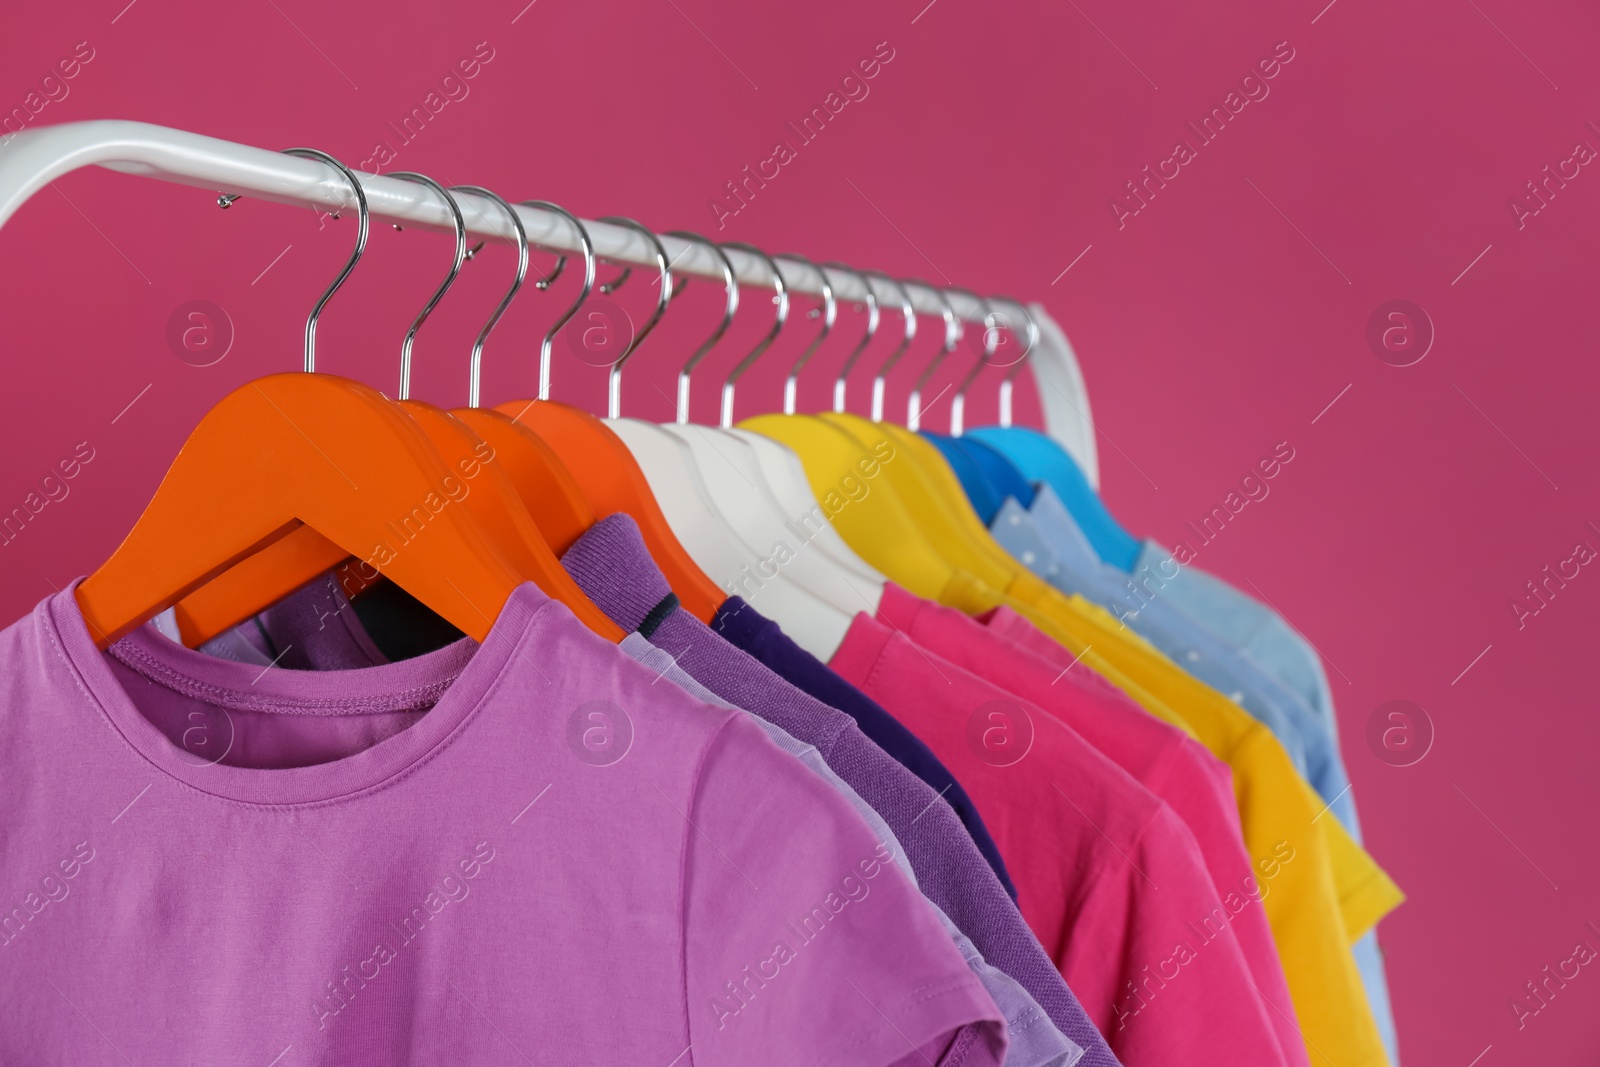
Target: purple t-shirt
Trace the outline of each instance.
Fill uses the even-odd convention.
[[[776,623],[761,615],[739,596],[731,596],[716,612],[710,625],[722,636],[794,686],[830,706],[850,715],[869,739],[939,793],[949,803],[1012,899],[1018,896],[997,847],[969,795],[928,746],[887,711],[789,638]]]
[[[364,624],[375,617],[370,603],[357,608],[344,596],[332,574],[302,587],[267,610],[201,646],[203,653],[266,667],[277,657],[279,666],[293,660],[298,670],[343,670],[389,663],[389,655],[370,639]],[[936,915],[1006,1019],[1008,1043],[1006,1067],[1049,1064],[1055,1067],[1074,1067],[1084,1051],[1061,1034],[1019,982],[984,960],[971,941],[935,908]],[[828,767],[815,746],[802,743],[769,721],[750,715],[774,743],[824,779],[852,805],[904,872],[916,878],[897,837],[878,813]],[[681,669],[671,654],[653,644],[637,629],[620,642],[619,649],[654,672],[657,682],[672,682],[710,705],[732,707]],[[406,605],[393,595],[384,603],[379,624],[392,635],[409,634],[417,615],[427,611],[414,601]],[[181,640],[175,621],[160,615],[153,623],[174,642]]]
[[[1066,1036],[1087,1051],[1079,1067],[1108,1067],[1118,1062],[1041,947],[950,806],[927,785],[872,743],[846,714],[795,688],[682,609],[656,610],[671,594],[668,584],[651,559],[632,518],[620,512],[595,523],[563,556],[562,563],[599,608],[626,630],[636,630],[647,615],[655,625],[648,635],[652,643],[672,654],[685,672],[723,699],[773,723],[801,741],[815,746],[834,771],[879,813],[900,840],[922,890],[975,944],[986,960],[1020,982]]]
[[[1007,1043],[998,1012],[942,929],[848,803],[734,711],[713,709],[668,685],[581,626],[566,609],[527,584],[513,593],[482,647],[468,640],[405,662],[348,671],[298,672],[222,660],[176,646],[146,626],[103,653],[94,648],[71,591],[50,598],[0,636],[0,1063],[267,1063],[858,1064],[1000,1064]]]

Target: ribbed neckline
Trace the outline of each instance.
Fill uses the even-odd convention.
[[[561,563],[595,604],[624,630],[633,631],[672,590],[650,556],[634,520],[628,514],[619,512],[598,521],[563,554]]]
[[[158,770],[199,791],[250,805],[273,806],[327,802],[376,788],[442,747],[468,720],[521,645],[532,642],[549,619],[550,599],[530,583],[513,591],[482,646],[468,640],[398,663],[341,671],[287,671],[219,659],[185,648],[146,626],[135,631],[103,653],[95,647],[75,598],[76,583],[41,604],[40,620],[84,691],[108,722],[135,751]],[[311,766],[272,769],[196,763],[140,712],[109,666],[108,654],[158,685],[220,708],[292,715],[331,716],[373,714],[433,706],[414,724],[351,756]]]

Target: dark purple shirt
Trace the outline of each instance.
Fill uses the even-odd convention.
[[[849,714],[870,740],[941,795],[952,807],[1013,901],[1018,896],[997,848],[968,794],[925,743],[881,706],[792,641],[776,623],[764,617],[739,597],[733,595],[720,607],[710,623],[713,629],[787,682],[825,704]]]

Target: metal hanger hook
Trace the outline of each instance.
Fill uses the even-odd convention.
[[[503,197],[484,187],[473,185],[451,186],[451,191],[467,192],[493,201],[511,220],[518,251],[517,271],[513,282],[476,338],[472,348],[470,364],[468,406],[475,408],[480,407],[482,352],[488,337],[524,283],[529,261],[529,246],[524,227],[517,212]]]
[[[397,400],[409,399],[412,350],[417,333],[458,276],[466,255],[466,229],[464,219],[455,198],[441,185],[434,180],[417,172],[400,171],[390,173],[388,177],[420,183],[437,193],[445,200],[454,223],[456,238],[456,249],[451,268],[443,281],[427,302],[409,328],[402,343],[400,380]]]
[[[979,309],[990,309],[982,318],[984,329],[983,354],[959,384],[952,402],[950,432],[952,436],[961,436],[964,431],[964,415],[966,394],[984,368],[992,363],[994,354],[999,348],[999,313],[994,309],[997,303],[1008,303],[1022,311],[1027,323],[1027,343],[1002,380],[999,391],[999,426],[1008,427],[1012,421],[1012,400],[1014,379],[1038,343],[1039,329],[1036,321],[1024,305],[1012,298],[993,295],[980,301]],[[1014,332],[1014,328],[1007,322],[1006,327]]]
[[[892,286],[899,294],[905,325],[903,340],[879,368],[874,378],[871,408],[871,418],[873,422],[882,421],[883,416],[887,374],[905,353],[915,339],[917,328],[916,313],[908,293],[901,283],[881,272],[866,272],[867,277],[880,279]]]
[[[916,380],[908,398],[907,428],[915,432],[920,429],[920,420],[923,410],[921,399],[923,391],[939,367],[953,350],[963,334],[963,327],[947,294],[952,291],[964,293],[976,299],[976,295],[967,290],[948,288],[935,290],[943,305],[943,316],[945,324],[945,336],[943,345]]]
[[[695,367],[720,341],[732,323],[737,312],[740,300],[739,285],[731,262],[721,247],[703,235],[688,231],[672,231],[665,235],[689,242],[702,244],[711,250],[721,263],[725,283],[726,301],[723,318],[714,331],[688,359],[678,373],[677,380],[676,421],[681,424],[689,423],[690,377]],[[674,288],[674,298],[689,281],[685,276]]]
[[[838,261],[822,264],[823,269],[830,269],[853,275],[861,284],[866,294],[867,321],[864,335],[842,365],[834,383],[833,398],[833,411],[843,413],[846,409],[846,384],[849,373],[874,337],[880,322],[880,309],[876,293],[863,273]]]
[[[608,373],[608,418],[620,418],[622,374],[627,361],[664,316],[673,295],[673,284],[670,266],[664,247],[654,233],[636,220],[619,216],[608,216],[597,221],[626,227],[642,234],[655,251],[660,277],[660,292],[655,310],[642,328],[634,333],[625,349],[612,364]],[[632,271],[630,267],[616,280],[601,288],[604,293],[614,292]]]
[[[723,247],[736,249],[758,257],[765,261],[772,274],[777,306],[773,327],[741,361],[731,369],[722,387],[719,425],[723,428],[732,428],[736,382],[743,374],[775,340],[782,330],[788,317],[789,303],[788,287],[777,264],[772,258],[755,246],[736,242],[725,242]]]
[[[1027,344],[1002,380],[999,395],[999,426],[1011,427],[1013,415],[1012,408],[1014,381],[1037,346],[1040,338],[1040,329],[1037,322],[1025,305],[1013,298],[1005,297],[993,297],[992,301],[1004,300],[1021,310],[1026,319]]]
[[[817,273],[821,281],[823,306],[821,327],[817,335],[797,358],[786,377],[784,389],[784,414],[794,414],[797,400],[797,383],[798,375],[832,330],[837,318],[837,303],[833,287],[824,270],[807,258],[797,253],[779,253],[774,259],[786,259],[801,263]]]
[[[344,175],[355,195],[359,213],[356,245],[349,259],[331,284],[317,301],[307,319],[304,336],[304,370],[308,373],[314,372],[315,341],[316,328],[321,312],[334,294],[338,291],[355,267],[365,249],[369,232],[369,209],[363,187],[352,171],[333,156],[314,148],[296,147],[283,150],[283,154],[318,160],[335,168]]]
[[[539,357],[537,399],[549,400],[551,359],[554,339],[561,329],[573,316],[587,299],[592,290],[596,272],[596,261],[592,242],[585,227],[577,217],[553,202],[538,200],[524,200],[517,205],[542,209],[562,216],[575,228],[584,254],[585,270],[584,279],[579,296],[550,326],[541,341]],[[536,288],[547,289],[559,276],[566,263],[566,254],[562,252],[556,268],[545,278],[536,284]]]

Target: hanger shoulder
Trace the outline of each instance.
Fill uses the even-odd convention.
[[[275,542],[250,555],[177,602],[174,613],[181,640],[188,648],[197,648],[352,557],[350,553],[309,526],[300,525]],[[363,567],[359,560],[352,566]]]
[[[882,596],[882,584],[849,572],[822,549],[804,551],[830,527],[819,508],[786,514],[772,491],[750,445],[733,431],[671,423],[662,428],[685,441],[719,511],[746,544],[760,550],[763,558],[772,559],[789,568],[788,577],[813,596],[828,603],[849,618],[862,609],[875,611]]]
[[[640,423],[640,428],[667,438],[675,438],[673,445],[678,448],[686,464],[695,468],[697,487],[708,494],[708,501],[727,522],[730,528],[750,547],[759,547],[765,539],[759,531],[771,517],[766,500],[757,484],[758,475],[749,469],[734,452],[734,442],[719,438],[720,432],[714,428],[673,423],[659,425]]]
[[[548,445],[530,430],[498,411],[480,408],[458,408],[451,412],[492,448],[495,460],[511,481],[550,547],[559,555],[574,543],[597,519],[575,480]]]
[[[607,426],[628,448],[644,474],[673,534],[700,568],[724,588],[731,588],[741,565],[753,563],[759,555],[737,535],[720,512],[695,467],[687,443],[660,426],[640,420],[625,418],[607,421]]]
[[[1052,437],[1024,427],[987,427],[971,430],[971,436],[1006,456],[1030,481],[1048,483],[1075,519],[1101,559],[1126,571],[1133,570],[1143,544],[1126,531],[1106,507],[1070,452]]]
[[[491,540],[519,573],[568,606],[580,620],[606,639],[619,642],[625,634],[593,603],[559,563],[499,462],[497,451],[460,420],[439,407],[408,399],[398,405],[418,423],[453,472],[446,484],[456,500],[481,524]]]
[[[837,425],[814,416],[763,415],[741,421],[740,426],[789,446],[800,458],[813,492],[835,529],[861,558],[892,580],[919,595],[936,599],[955,574],[955,568],[939,551],[898,494],[893,478],[896,465],[907,461],[888,437],[881,434],[860,441]]]
[[[936,549],[952,566],[970,573],[991,586],[1004,590],[1016,576],[1019,565],[1002,553],[998,555],[990,545],[992,539],[972,509],[953,472],[936,447],[916,433],[893,423],[873,423],[848,415],[830,415],[862,440],[877,434],[892,442],[897,454],[896,464],[886,472],[899,496]]]
[[[662,426],[636,419],[617,419],[609,423],[636,456],[657,492],[676,534],[728,589],[780,624],[801,646],[822,658],[830,657],[841,644],[856,610],[876,606],[858,595],[848,608],[837,605],[815,583],[799,575],[798,569],[815,562],[792,533],[765,541],[729,517],[726,500],[706,482],[690,441],[697,440],[709,464],[718,458],[708,440],[699,434],[718,432],[705,427]],[[730,489],[737,475],[724,463],[716,472],[723,488]],[[740,495],[748,496],[754,488],[740,480]]]
[[[773,492],[779,508],[793,521],[808,521],[813,516],[822,517],[821,505],[812,491],[802,462],[793,449],[773,439],[743,428],[734,428],[725,431],[745,442]],[[820,548],[853,575],[880,588],[886,579],[862,559],[839,535],[830,522],[819,521],[816,541]]]
[[[624,511],[635,519],[647,548],[683,607],[702,621],[709,622],[727,596],[693,561],[671,530],[645,476],[627,446],[600,419],[580,409],[548,401],[512,401],[495,408],[535,433],[551,448],[574,477],[598,518]]]
[[[335,376],[292,373],[268,376],[235,389],[202,418],[175,459],[146,510],[110,559],[77,587],[77,600],[96,642],[105,647],[217,575],[304,523],[375,571],[381,571],[464,632],[483,639],[520,578],[467,515],[452,507],[444,481],[450,473],[426,438],[404,413],[370,387]]]

